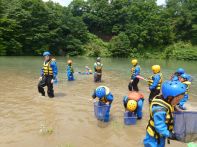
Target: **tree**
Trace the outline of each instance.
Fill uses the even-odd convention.
[[[50,1],[48,2],[44,2],[41,0],[11,0],[9,3],[5,0],[0,0],[3,4],[5,9],[1,9],[3,15],[1,15],[0,30],[1,37],[0,38],[1,43],[0,50],[0,55],[34,55],[41,54],[45,50],[51,50],[54,54],[58,54],[61,52],[67,53],[74,52],[71,54],[75,55],[82,54],[83,50],[82,44],[87,42],[87,28],[83,21],[81,17],[74,17],[68,8],[61,6]]]
[[[112,54],[112,56],[119,57],[128,57],[131,51],[130,46],[130,41],[128,37],[125,33],[121,32],[118,36],[114,36],[110,42],[110,50]]]
[[[176,38],[176,41],[182,40],[183,41],[187,41],[192,40],[195,45],[197,43],[194,39],[196,35],[196,29],[195,25],[197,24],[197,5],[196,0],[167,0],[166,11],[167,15],[166,17],[170,18],[172,23],[171,24],[173,27],[174,25],[174,30]]]
[[[0,0],[0,55],[39,55],[45,50],[50,50],[53,54],[62,55],[66,54],[73,55],[91,55],[89,56],[99,55],[108,56],[110,51],[113,56],[127,56],[137,54],[144,54],[152,52],[157,53],[161,52],[168,46],[180,41],[190,42],[195,46],[197,42],[197,5],[196,0],[166,0],[166,6],[159,6],[156,4],[156,0],[98,0],[73,0],[68,7],[64,7],[51,1],[47,2],[40,0]],[[196,49],[191,46],[190,50]],[[126,44],[121,43],[122,40]]]

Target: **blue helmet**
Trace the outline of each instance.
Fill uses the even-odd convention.
[[[50,56],[52,54],[48,51],[45,51],[43,54],[43,56]]]
[[[187,80],[191,82],[193,81],[191,80],[193,80],[191,75],[188,74],[188,79]]]
[[[103,98],[105,96],[106,92],[105,88],[103,87],[98,87],[96,90],[96,96],[99,98]]]
[[[187,80],[189,79],[189,75],[185,73],[181,75],[181,78],[183,78]]]
[[[165,99],[166,99],[170,96],[174,97],[184,93],[186,92],[186,88],[185,84],[182,83],[178,81],[165,81],[162,85],[162,94],[164,98]]]
[[[176,72],[180,74],[184,74],[185,72],[186,71],[182,68],[178,68]]]

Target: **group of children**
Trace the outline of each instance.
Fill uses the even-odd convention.
[[[146,131],[146,136],[144,140],[144,147],[164,147],[166,138],[174,140],[177,138],[173,131],[173,113],[176,105],[183,110],[187,109],[183,106],[188,99],[188,90],[191,83],[191,76],[185,73],[184,69],[180,68],[174,73],[170,79],[164,82],[163,83],[162,78],[161,67],[158,65],[153,65],[152,67],[153,75],[149,78],[145,78],[139,75],[141,70],[137,60],[135,59],[131,61],[133,66],[131,69],[131,79],[128,86],[129,92],[128,96],[123,96],[123,106],[125,107],[125,111],[127,111],[136,115],[138,119],[142,119],[143,114],[142,111],[144,100],[144,95],[139,92],[138,84],[140,79],[147,81],[150,92],[149,98],[150,112],[150,119],[147,126]],[[45,86],[49,87],[47,92],[49,97],[54,97],[53,84],[57,77],[57,67],[56,62],[51,56],[50,52],[43,52],[44,62],[39,83],[38,86],[38,90],[44,97],[45,93],[43,87]],[[106,117],[105,122],[108,122],[110,118],[110,109],[114,98],[109,88],[105,86],[98,86],[93,92],[92,97],[93,99],[98,98],[98,105],[101,106],[108,105],[109,107],[106,113]],[[100,57],[98,57],[94,66],[94,82],[101,82],[103,63],[102,65]],[[72,65],[72,61],[68,60],[67,72],[68,80],[70,81],[74,80],[74,71]],[[92,72],[86,65],[86,70],[85,74],[91,74]],[[162,91],[162,94],[159,92]]]
[[[102,69],[103,65],[101,62],[101,58],[99,56],[94,64],[94,82],[101,82],[102,73]],[[67,63],[68,63],[67,67],[66,71],[67,69],[67,75],[68,81],[73,81],[74,79],[74,70],[72,66],[72,60],[68,60]],[[88,75],[92,74],[92,70],[87,66],[85,66],[85,72],[78,72],[79,74]]]
[[[138,65],[138,61],[135,59],[131,61],[131,62],[133,66],[131,70],[131,81],[128,86],[130,91],[134,90],[135,91],[139,91],[138,86],[139,79],[145,80],[148,84],[150,92],[149,97],[149,102],[150,104],[155,96],[160,94],[161,86],[163,79],[161,71],[161,67],[158,65],[153,65],[152,67],[153,75],[147,79],[140,76],[140,66]],[[188,91],[191,84],[191,76],[188,74],[186,74],[184,69],[182,68],[178,68],[176,72],[171,76],[169,80],[174,81],[179,81],[184,84],[187,88],[187,90],[185,94],[183,100],[182,98],[178,105],[180,109],[185,110],[186,110],[186,107],[183,105],[187,102],[188,98]]]
[[[131,61],[133,66],[131,69],[131,79],[128,86],[129,92],[128,96],[123,96],[123,104],[125,109],[128,113],[132,113],[136,115],[138,119],[142,119],[143,114],[142,111],[144,100],[144,96],[141,92],[140,94],[138,86],[139,79],[145,80],[148,84],[150,92],[149,97],[149,101],[150,109],[149,107],[150,117],[146,130],[146,136],[144,140],[144,147],[164,147],[166,138],[171,140],[175,140],[177,139],[173,129],[174,125],[173,116],[176,106],[185,111],[184,103],[188,100],[188,90],[191,83],[191,76],[185,73],[184,69],[180,68],[174,73],[170,79],[162,83],[162,78],[161,67],[158,65],[153,65],[152,67],[153,75],[147,79],[140,76],[140,67],[137,60],[135,59]],[[92,96],[95,100],[96,96],[99,100],[101,107],[103,104],[110,105],[109,109],[105,115],[109,116],[111,105],[113,100],[113,96],[108,87],[104,86],[99,86],[94,92]],[[108,121],[108,119],[103,121]],[[162,94],[159,92],[162,91]]]
[[[41,69],[39,81],[38,85],[38,89],[39,93],[41,93],[42,96],[46,96],[45,95],[44,87],[47,86],[47,92],[49,97],[51,98],[55,97],[54,96],[53,84],[57,82],[57,78],[58,70],[55,58],[53,57],[49,51],[45,51],[43,54],[44,60],[43,66]],[[101,62],[101,58],[99,56],[96,60],[96,61],[94,64],[94,81],[97,82],[101,82],[102,73],[102,69],[103,65]],[[74,69],[72,65],[73,64],[72,60],[69,59],[67,62],[66,71],[68,81],[73,81],[75,80],[74,75]],[[77,72],[80,74],[85,75],[83,74],[88,75],[93,74],[92,70],[87,66],[85,66],[85,72]]]

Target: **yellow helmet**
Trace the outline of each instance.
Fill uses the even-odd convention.
[[[67,62],[68,64],[72,64],[72,60],[68,60]]]
[[[134,66],[138,63],[137,59],[132,59],[131,62],[133,66],[134,64]]]
[[[161,69],[160,65],[153,65],[152,68],[153,73],[159,73]]]
[[[134,112],[136,110],[137,106],[137,102],[134,100],[128,100],[127,105],[127,109],[132,112]]]

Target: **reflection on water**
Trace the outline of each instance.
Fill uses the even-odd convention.
[[[145,130],[149,116],[148,111],[148,104],[146,98],[144,109],[144,116],[143,120],[138,121],[136,126],[125,126],[123,123],[123,115],[124,109],[122,103],[122,97],[128,93],[127,87],[130,71],[130,63],[129,59],[114,59],[108,58],[103,60],[104,65],[103,82],[102,84],[108,86],[111,90],[115,97],[111,110],[111,122],[108,124],[102,122],[98,122],[94,117],[93,108],[93,103],[91,100],[91,94],[93,89],[100,85],[93,83],[93,75],[85,75],[75,74],[76,81],[71,82],[67,82],[65,74],[65,70],[66,58],[57,58],[59,71],[58,80],[59,80],[58,84],[54,86],[56,98],[52,99],[40,96],[37,91],[37,84],[40,70],[43,61],[41,57],[0,57],[0,64],[1,83],[0,88],[0,128],[1,132],[0,139],[0,147],[14,147],[18,146],[25,147],[34,147],[35,145],[38,147],[90,147],[94,146],[99,147],[103,146],[118,147],[143,146],[142,142],[145,135]],[[159,64],[162,66],[162,70],[165,80],[180,66],[186,69],[187,72],[192,75],[194,81],[192,84],[190,92],[190,102],[188,107],[196,106],[197,102],[197,86],[195,81],[197,74],[195,62],[175,61],[153,60],[141,60],[142,74],[144,76],[151,76],[151,65],[155,64]],[[85,64],[92,68],[95,58],[76,57],[78,58],[73,58],[75,71],[77,72],[85,70]],[[140,81],[139,87],[147,99],[148,95],[146,88],[147,86],[144,81]],[[171,141],[170,146],[180,145],[178,146],[186,146],[187,145],[177,142]]]

